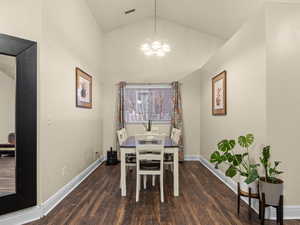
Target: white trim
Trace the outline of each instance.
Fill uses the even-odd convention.
[[[42,211],[40,206],[36,206],[34,207],[33,207],[15,212],[0,216],[0,225],[20,225],[28,223],[41,218],[42,216]]]
[[[79,174],[68,183],[59,190],[47,200],[41,204],[42,212],[43,210],[43,215],[46,215],[56,206],[71,192],[96,169],[99,165],[100,166],[105,159],[103,157],[97,160]]]
[[[209,170],[226,185],[235,193],[237,192],[237,184],[234,180],[230,178],[225,176],[225,174],[221,171],[214,168],[214,165],[207,160],[201,156],[199,158],[200,163],[204,166]],[[284,218],[285,220],[296,219],[300,219],[300,205],[286,205],[288,206],[284,206]],[[276,211],[274,208],[270,207],[266,212],[266,217],[267,219],[276,220]],[[252,203],[252,207],[258,214],[258,201],[254,199]],[[246,202],[244,203],[248,204],[248,200],[245,198],[241,198]]]
[[[185,155],[184,157],[184,161],[200,161],[200,156],[198,155]]]
[[[68,183],[59,190],[52,196],[48,200],[44,202],[40,205],[26,209],[0,216],[0,225],[20,225],[34,221],[39,219],[46,215],[56,206],[71,192],[83,181],[97,168],[106,160],[106,157],[102,157],[97,160],[79,174]]]
[[[171,82],[170,84],[126,84],[125,89],[133,89],[131,88],[138,89],[152,89],[156,88],[154,89],[162,88],[166,89],[167,88],[172,88]]]

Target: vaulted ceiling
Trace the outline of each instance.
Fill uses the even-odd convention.
[[[264,0],[157,0],[158,4],[158,17],[181,24],[218,37],[224,39],[229,39],[247,19],[250,16],[258,10]],[[132,23],[134,23],[154,15],[154,0],[86,0],[103,31],[108,32],[122,26]],[[136,9],[135,13],[125,15],[125,10]]]

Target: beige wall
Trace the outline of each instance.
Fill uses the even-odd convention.
[[[300,178],[299,173],[300,167],[299,160],[300,156],[299,145],[300,134],[299,130],[300,120],[300,99],[298,82],[300,82],[300,78],[299,74],[300,68],[300,4],[269,4],[266,11],[267,37],[267,142],[272,145],[272,151],[273,159],[282,161],[281,169],[285,172],[282,176],[285,182],[285,198],[289,205],[300,205]]]
[[[116,104],[116,83],[122,80],[132,82],[171,82],[175,80],[180,80],[188,74],[201,67],[216,50],[223,44],[223,40],[217,38],[183,26],[159,18],[158,27],[159,37],[167,39],[173,50],[164,57],[161,58],[144,56],[140,49],[140,45],[145,42],[148,38],[153,36],[153,19],[147,19],[142,21],[119,28],[104,35],[104,53],[105,57],[104,59],[105,77],[103,81],[105,83],[103,99],[104,103],[103,112],[104,133],[103,134],[103,149],[106,150],[115,145],[114,139],[115,135],[114,123]],[[183,102],[187,101],[188,110],[191,110],[190,103],[193,96],[186,91],[187,94],[183,96]],[[134,130],[140,128],[135,126],[129,126],[130,134]],[[195,147],[191,151],[188,148],[186,154],[195,154]],[[164,126],[164,130],[168,130],[168,126]],[[186,127],[187,131],[193,128]]]
[[[281,169],[285,172],[281,177],[285,182],[285,202],[289,205],[299,205],[300,201],[299,194],[299,179],[298,172],[300,168],[298,163],[297,142],[299,138],[298,125],[300,121],[298,117],[300,110],[298,106],[300,99],[298,93],[299,89],[297,85],[300,53],[300,31],[299,27],[300,19],[300,4],[268,3],[260,14],[247,23],[199,70],[195,72],[193,76],[201,76],[200,89],[201,118],[200,139],[200,155],[209,160],[211,154],[216,148],[216,144],[224,138],[234,138],[240,135],[250,132],[254,134],[256,138],[255,150],[252,155],[253,160],[258,160],[262,144],[270,144],[272,148],[272,159],[282,161]],[[228,77],[228,114],[224,116],[211,116],[211,78],[223,70],[227,71]]]
[[[184,133],[185,155],[187,157],[199,157],[200,153],[200,136],[199,138],[200,130],[200,77],[198,73],[193,73],[181,80],[182,96],[183,112],[184,130],[183,135]]]
[[[0,15],[0,32],[6,34],[30,40],[37,41],[38,45],[38,82],[39,84],[40,76],[40,47],[42,28],[41,29],[42,13],[42,1],[38,0],[1,0]],[[40,202],[40,168],[39,170],[40,160],[39,162],[40,150],[38,146],[38,199]],[[40,115],[39,111],[39,100],[40,102],[39,93],[40,88],[38,83],[38,132],[39,130],[39,119]],[[39,138],[39,131],[38,133],[38,140]]]
[[[230,138],[236,138],[241,135],[249,133],[254,133],[256,140],[256,144],[253,148],[257,151],[251,157],[257,159],[261,145],[265,143],[266,137],[266,90],[265,49],[264,16],[262,13],[253,20],[244,25],[208,62],[206,65],[199,70],[197,75],[201,77],[201,96],[200,100],[201,106],[201,129],[200,133],[201,143],[201,155],[208,160],[210,159],[210,154],[216,150],[217,143],[223,139]],[[225,70],[227,71],[227,102],[228,112],[226,116],[212,116],[212,96],[211,81],[212,77]]]
[[[96,152],[102,154],[101,141],[102,132],[101,129],[101,85],[102,35],[100,30],[84,0],[46,0],[43,5],[42,26],[41,63],[40,94],[41,101],[40,110],[40,161],[41,193],[41,201],[45,201],[73,178],[90,165],[96,158]],[[75,108],[75,67],[79,67],[88,73],[93,76],[93,108],[89,109]]]
[[[14,79],[1,71],[0,72],[0,124],[0,143],[7,143],[8,141],[8,134],[15,131],[15,88],[16,84]]]
[[[1,0],[0,15],[0,32],[6,34],[17,36],[27,39],[39,41],[41,36],[41,13],[42,1],[38,0]]]
[[[46,200],[89,165],[97,158],[95,152],[102,154],[101,142],[102,137],[101,104],[100,100],[102,91],[100,79],[102,69],[102,34],[100,30],[84,0],[45,1],[33,0],[2,0],[0,10],[0,32],[38,42],[38,199],[39,203]],[[75,107],[75,66],[80,67],[93,76],[93,110],[80,109]]]

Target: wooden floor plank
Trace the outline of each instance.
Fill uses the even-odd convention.
[[[27,224],[30,225],[137,225],[251,225],[256,225],[260,224],[257,216],[254,211],[252,221],[248,220],[248,209],[246,204],[242,201],[240,216],[237,216],[236,209],[236,195],[225,185],[208,170],[198,162],[186,162],[180,165],[180,197],[173,197],[173,178],[170,171],[165,174],[165,203],[160,203],[159,186],[159,180],[157,179],[156,186],[152,188],[150,177],[148,179],[146,190],[141,190],[140,197],[140,202],[135,203],[135,171],[130,172],[127,182],[127,197],[121,197],[119,185],[120,177],[120,166],[107,166],[103,165],[98,168],[77,188],[68,196],[47,216],[37,221]],[[300,221],[294,220],[285,221],[285,225],[300,225]],[[277,224],[273,221],[267,221],[266,225]]]

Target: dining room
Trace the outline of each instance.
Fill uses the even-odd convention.
[[[299,138],[299,108],[300,4],[295,0],[185,0],[0,0],[0,225],[236,225],[271,225],[275,224],[300,225]]]

